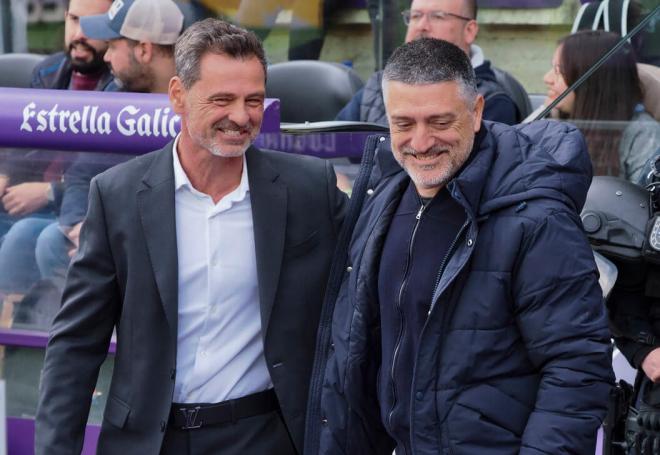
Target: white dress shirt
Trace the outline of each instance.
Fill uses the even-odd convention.
[[[177,371],[173,401],[181,403],[215,403],[252,394],[273,387],[264,356],[253,227],[246,161],[244,156],[241,181],[238,187],[215,204],[210,196],[195,189],[182,168],[177,154],[178,136],[173,147],[177,247],[178,253],[178,318]]]

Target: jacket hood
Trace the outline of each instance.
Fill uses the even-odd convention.
[[[491,67],[491,64],[489,60],[485,60],[482,64],[474,68],[475,74],[477,78],[477,81],[481,81],[486,80],[494,82],[498,82],[497,81],[495,74]]]
[[[511,127],[500,123],[483,122],[484,134],[480,132],[481,140],[476,142],[470,162],[448,186],[453,192],[453,187],[458,187],[478,215],[486,215],[497,210],[537,198],[549,198],[559,201],[580,212],[585,202],[592,175],[591,163],[582,134],[574,126],[564,122],[544,120]]]

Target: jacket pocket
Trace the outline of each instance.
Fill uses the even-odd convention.
[[[104,413],[104,420],[116,427],[123,428],[127,420],[130,413],[130,407],[121,400],[113,396],[109,396],[106,405]]]
[[[300,256],[310,251],[318,245],[320,241],[320,235],[318,229],[309,235],[304,239],[291,244],[285,244],[284,256],[288,259],[295,257]]]
[[[523,433],[532,410],[532,407],[527,405],[516,399],[504,393],[497,388],[488,384],[482,384],[463,393],[457,400],[458,405],[471,409],[480,414],[484,420],[494,424],[509,431],[519,437]]]

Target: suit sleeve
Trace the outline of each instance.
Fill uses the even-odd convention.
[[[337,237],[345,218],[348,206],[348,196],[337,187],[336,175],[332,164],[326,161],[326,177],[328,196],[328,202],[330,210],[331,220],[335,235]]]
[[[41,382],[36,421],[35,451],[37,455],[47,454],[51,455],[80,453],[93,390],[95,386],[100,366],[106,358],[113,329],[120,313],[120,298],[110,246],[102,198],[98,184],[95,179],[91,185],[89,199],[89,211],[81,232],[79,251],[71,264],[63,296],[63,304],[53,323],[47,348]]]
[[[535,405],[523,435],[520,455],[553,454],[595,453],[597,431],[606,413],[609,392],[614,379],[611,367],[611,342],[593,254],[574,214],[560,211],[548,216],[534,229],[523,243],[521,257],[515,271],[513,291],[516,319],[531,361],[541,373]]]

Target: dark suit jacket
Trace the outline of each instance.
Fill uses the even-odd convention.
[[[36,421],[36,454],[80,454],[85,425],[99,368],[106,356],[113,328],[117,329],[117,348],[114,369],[98,447],[99,454],[158,454],[170,409],[176,372],[177,316],[177,258],[172,143],[164,148],[117,166],[96,177],[91,183],[88,214],[82,230],[79,252],[71,264],[63,297],[63,305],[54,322],[46,354]],[[298,449],[302,453],[305,409],[319,315],[334,246],[344,211],[346,197],[336,189],[333,167],[319,159],[248,149],[247,160],[254,229],[265,357],[286,424]]]

